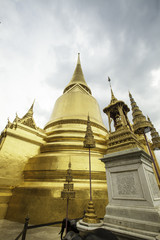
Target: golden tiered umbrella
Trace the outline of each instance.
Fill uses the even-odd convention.
[[[89,150],[89,172],[90,188],[90,201],[89,201],[87,210],[83,219],[84,222],[89,223],[98,223],[100,222],[95,213],[94,207],[93,205],[92,194],[92,190],[91,173],[91,161],[90,150],[91,148],[95,148],[95,142],[93,134],[91,127],[90,119],[88,115],[88,117],[87,126],[85,138],[84,143],[84,148],[88,148]]]
[[[153,127],[151,123],[152,122],[147,121],[145,116],[144,116],[142,112],[137,105],[130,92],[129,95],[132,109],[133,123],[133,129],[135,134],[143,134],[149,151],[152,161],[154,165],[155,170],[159,181],[160,183],[160,178],[158,170],[153,157],[150,147],[148,143],[148,141],[146,137],[146,133],[150,131]]]
[[[152,141],[153,145],[152,146],[153,150],[160,150],[160,138],[159,134],[156,130],[149,117],[148,118],[149,123],[150,122],[152,126],[151,133]]]
[[[74,183],[73,185],[72,178],[73,180],[71,173],[72,173],[71,166],[71,162],[69,162],[69,167],[67,171],[66,180],[67,183],[64,184],[64,188],[62,192],[61,190],[61,196],[62,198],[67,200],[66,215],[66,234],[67,232],[67,226],[68,214],[69,200],[75,198]]]

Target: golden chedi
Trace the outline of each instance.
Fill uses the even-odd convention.
[[[24,168],[24,182],[14,189],[12,198],[9,205],[6,218],[18,221],[23,221],[27,213],[32,223],[42,223],[56,220],[60,220],[65,217],[66,207],[66,203],[61,197],[61,193],[65,179],[66,171],[68,167],[68,162],[72,163],[72,174],[74,181],[75,199],[71,199],[69,214],[70,218],[82,217],[84,209],[86,209],[89,198],[89,183],[88,160],[88,150],[83,147],[83,143],[85,135],[88,115],[89,114],[93,133],[96,144],[95,148],[91,150],[92,166],[92,182],[93,196],[96,212],[98,217],[103,217],[107,200],[107,189],[104,164],[98,160],[106,153],[106,142],[108,134],[101,117],[99,106],[84,78],[80,62],[80,57],[78,54],[78,61],[73,76],[71,80],[64,90],[63,95],[58,98],[53,109],[50,119],[44,129],[45,135],[44,142],[41,146],[38,154],[30,158]]]

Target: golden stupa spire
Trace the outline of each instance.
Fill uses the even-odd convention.
[[[139,134],[141,134],[146,133],[150,131],[152,127],[150,122],[147,121],[145,116],[144,116],[142,112],[137,105],[130,92],[129,91],[129,94],[132,110],[133,121],[133,125],[134,133]]]
[[[64,93],[74,86],[74,85],[78,84],[82,86],[85,90],[91,94],[91,91],[86,82],[84,77],[81,65],[80,58],[80,53],[78,53],[78,55],[77,64],[71,80],[67,86],[65,87],[64,92]]]
[[[150,134],[151,134],[152,140],[153,145],[152,146],[153,150],[160,150],[160,138],[159,134],[156,130],[154,126],[149,117],[147,117],[149,122],[151,123],[152,127]]]

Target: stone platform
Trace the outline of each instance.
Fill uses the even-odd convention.
[[[54,240],[60,240],[60,235],[58,234],[60,231],[60,227],[43,227],[39,228],[31,229],[27,231],[26,240]],[[15,239],[22,230],[24,225],[24,224],[16,222],[14,222],[6,220],[0,220],[0,239],[11,240],[15,240]]]

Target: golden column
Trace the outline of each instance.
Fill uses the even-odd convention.
[[[89,172],[90,188],[90,201],[89,201],[87,210],[83,219],[84,222],[89,223],[98,223],[100,222],[95,213],[94,207],[92,199],[92,192],[91,175],[91,161],[90,150],[91,148],[95,148],[95,142],[93,134],[91,127],[90,119],[88,115],[88,117],[87,126],[85,138],[84,143],[84,148],[88,148],[89,150]]]
[[[151,123],[152,122],[147,121],[145,116],[142,113],[142,112],[137,105],[130,92],[129,91],[129,95],[132,109],[133,122],[133,125],[134,133],[139,135],[143,134],[149,151],[152,161],[154,165],[155,170],[158,178],[159,183],[160,182],[160,178],[158,170],[152,154],[150,147],[148,143],[148,141],[146,137],[146,133],[148,133],[153,127]]]

